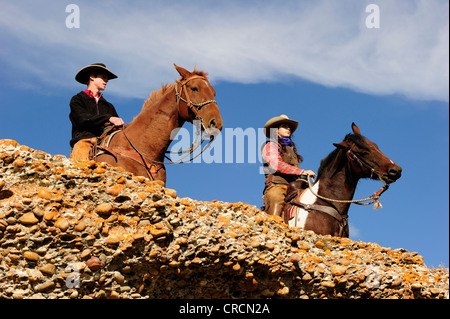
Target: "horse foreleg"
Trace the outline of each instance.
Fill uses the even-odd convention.
[[[305,228],[306,221],[308,217],[309,213],[308,211],[302,208],[297,206],[293,206],[293,207],[292,216],[288,221],[287,223],[290,227],[294,227]]]

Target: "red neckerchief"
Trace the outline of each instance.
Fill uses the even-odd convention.
[[[90,97],[94,98],[96,101],[97,102],[98,102],[102,95],[102,93],[101,93],[96,97],[91,90],[86,89],[85,91],[84,89],[84,93],[85,93]]]

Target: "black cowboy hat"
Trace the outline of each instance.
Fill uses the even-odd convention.
[[[108,78],[109,80],[117,78],[117,76],[109,70],[106,68],[105,64],[101,63],[95,63],[90,65],[89,65],[79,70],[75,77],[76,81],[77,81],[82,84],[86,84],[88,83],[90,74],[105,74]]]

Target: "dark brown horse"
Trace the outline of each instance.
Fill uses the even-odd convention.
[[[382,189],[366,200],[371,200],[377,204],[377,200],[381,193],[387,189],[388,185],[400,178],[402,169],[382,153],[376,144],[361,135],[358,127],[352,122],[353,134],[348,134],[342,143],[332,144],[337,148],[321,161],[315,183],[310,187],[304,182],[303,188],[307,188],[302,192],[298,191],[297,196],[285,206],[285,221],[292,227],[300,227],[306,230],[311,230],[318,234],[345,237],[349,237],[348,218],[348,212],[351,202],[359,202],[352,200],[359,180],[364,177],[382,181],[385,185]]]
[[[98,148],[102,151],[94,159],[98,162],[106,162],[114,166],[119,166],[136,175],[148,177],[153,180],[159,180],[165,183],[166,179],[166,173],[163,161],[167,150],[171,142],[171,134],[173,130],[183,125],[186,121],[191,123],[195,120],[201,120],[203,130],[221,130],[223,123],[215,98],[215,91],[208,81],[206,73],[194,70],[192,73],[176,65],[174,65],[181,77],[177,82],[170,85],[164,85],[158,92],[152,92],[151,96],[144,103],[141,113],[122,129],[118,131],[105,143]]]

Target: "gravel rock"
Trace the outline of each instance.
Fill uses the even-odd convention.
[[[402,249],[385,248],[375,243],[357,242],[350,239],[316,235],[312,232],[289,228],[280,218],[269,216],[255,207],[244,203],[204,202],[178,197],[175,190],[165,189],[161,183],[132,175],[119,168],[91,161],[75,164],[62,155],[52,155],[23,146],[12,140],[0,140],[0,298],[13,299],[101,298],[122,299],[167,298],[397,298],[449,299],[449,280],[448,269],[427,267],[419,254]]]

